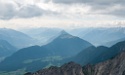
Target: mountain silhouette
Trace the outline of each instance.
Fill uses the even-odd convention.
[[[92,46],[93,45],[88,42],[78,37],[70,35],[70,34],[64,31],[61,31],[59,34],[59,36],[55,38],[52,42],[44,46],[48,49],[50,50],[54,50],[52,51],[56,53],[53,54],[57,54],[60,55],[64,57],[66,56],[67,57],[68,56],[69,57],[74,55],[78,53],[82,50],[88,47]]]
[[[96,47],[93,46],[86,49],[82,51],[78,54],[72,58],[67,60],[69,61],[73,61],[78,63],[82,65],[90,64],[94,64],[105,61],[114,57],[120,53],[124,51],[125,51],[125,41],[121,41],[123,42],[120,42],[116,44],[109,48],[107,47],[102,46]]]

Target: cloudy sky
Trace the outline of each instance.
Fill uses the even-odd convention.
[[[16,29],[23,28],[42,27],[55,27],[65,28],[69,28],[92,27],[112,27],[121,26],[125,26],[125,0],[0,0],[0,27],[3,28],[12,28]]]

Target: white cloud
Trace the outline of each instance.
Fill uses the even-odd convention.
[[[65,28],[63,29],[68,28],[74,28],[89,27],[116,27],[120,26],[125,27],[125,20],[113,20],[111,19],[105,20],[101,18],[106,18],[109,16],[105,17],[107,16],[101,16],[100,14],[100,18],[97,20],[95,20],[91,19],[93,20],[79,19],[81,20],[77,19],[71,19],[73,18],[66,19],[62,17],[60,18],[51,16],[51,18],[46,16],[40,17],[38,18],[36,17],[28,19],[19,19],[21,18],[17,19],[5,20],[0,20],[0,27],[13,28],[15,29],[26,28],[42,27],[50,27]],[[96,17],[98,16],[94,16],[92,17]]]
[[[95,0],[94,2],[90,0],[9,0],[11,1],[5,0],[1,0],[0,3],[0,27],[18,28],[29,27],[62,27],[67,28],[72,26],[73,27],[90,27],[109,26],[118,26],[118,24],[124,26],[125,24],[124,20],[125,14],[124,16],[125,8],[122,2],[124,2],[123,0],[119,1],[115,0]]]
[[[16,10],[15,7],[16,9],[16,4],[10,1],[6,2],[0,1],[0,19],[9,19],[13,17],[16,12]]]
[[[28,5],[26,6],[25,6],[19,9],[16,14],[15,16],[25,18],[29,18],[41,16],[44,11],[45,10],[43,10],[38,7],[34,5]]]
[[[112,0],[111,1],[105,0],[100,0],[102,1],[98,0],[94,1],[94,2],[90,0],[29,0],[31,1],[27,0],[20,0],[22,1],[17,0],[13,0],[9,1],[5,0],[5,1],[3,0],[1,1],[0,2],[0,9],[1,13],[0,15],[0,19],[4,19],[19,18],[27,18],[38,17],[44,15],[52,15],[59,16],[70,17],[74,18],[87,16],[100,14],[103,15],[110,15],[108,16],[113,15],[118,17],[121,16],[119,17],[124,17],[125,7],[123,7],[122,3],[123,1],[118,2],[117,0],[112,1]],[[67,2],[70,3],[74,3],[72,4],[67,4]],[[112,2],[112,3],[109,2],[113,1]],[[56,3],[53,3],[54,2]],[[63,4],[60,4],[61,3]]]

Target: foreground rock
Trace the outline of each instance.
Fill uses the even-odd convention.
[[[94,66],[90,65],[88,65],[84,67],[83,66],[83,71],[85,75],[125,75],[125,52],[123,52],[114,58],[104,62],[98,64]]]
[[[53,66],[47,69],[40,70],[34,73],[27,73],[24,75],[84,75],[82,71],[82,67],[78,64],[73,63],[75,62],[71,62],[69,63],[62,65],[64,66],[58,67]]]

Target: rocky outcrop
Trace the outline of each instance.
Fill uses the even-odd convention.
[[[83,71],[84,75],[93,75],[94,73],[94,66],[92,65],[87,65],[83,67]]]
[[[104,62],[98,64],[94,66],[89,65],[88,67],[88,65],[83,67],[83,71],[85,75],[125,75],[125,52],[123,52],[117,56],[116,57]]]
[[[111,60],[105,61],[107,62],[100,63],[95,66],[95,74],[93,75],[124,75],[125,73],[124,74],[125,68],[125,52],[122,53],[113,59]]]
[[[47,69],[40,70],[34,73],[27,73],[24,75],[84,75],[82,71],[82,67],[80,65],[73,62],[68,63],[63,65],[64,66],[58,67],[53,66]]]
[[[125,75],[125,71],[121,74],[124,75]]]

